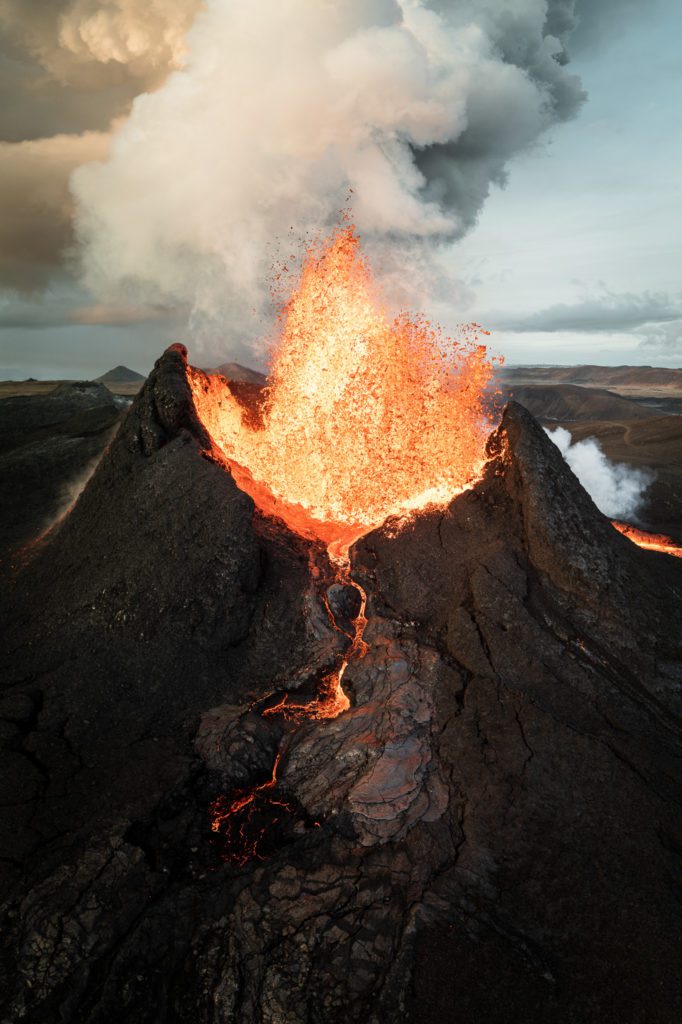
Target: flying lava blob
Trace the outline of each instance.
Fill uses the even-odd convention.
[[[463,329],[462,340],[449,339],[425,319],[403,314],[391,321],[382,306],[353,225],[338,228],[329,241],[310,247],[298,286],[283,309],[281,336],[275,350],[270,378],[256,422],[220,377],[193,376],[192,383],[195,405],[216,446],[228,460],[237,481],[264,511],[280,516],[297,532],[343,547],[390,516],[410,513],[433,503],[446,502],[478,478],[485,463],[485,444],[491,427],[483,411],[484,396],[493,372],[493,361],[479,340],[482,329],[473,324]]]

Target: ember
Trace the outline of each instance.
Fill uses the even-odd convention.
[[[295,815],[296,811],[289,801],[278,798],[273,792],[278,784],[278,770],[282,756],[282,746],[275,759],[271,776],[266,782],[246,790],[218,796],[209,807],[211,831],[219,836],[220,860],[234,863],[241,867],[253,859],[265,859],[268,839],[272,841],[272,830],[283,818]],[[362,637],[368,620],[365,616],[366,595],[363,589],[351,579],[348,559],[337,559],[335,585],[354,589],[358,592],[360,601],[357,613],[351,620],[352,632],[348,632],[339,625],[325,593],[320,595],[332,627],[347,637],[350,643],[337,668],[320,679],[316,699],[307,703],[290,702],[288,693],[284,693],[280,700],[262,711],[263,717],[280,716],[288,723],[300,723],[306,720],[322,720],[334,718],[351,707],[350,701],[342,686],[343,675],[352,659],[362,658],[368,649]]]

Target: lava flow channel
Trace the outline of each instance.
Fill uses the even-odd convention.
[[[639,547],[677,557],[682,559],[682,546],[676,545],[669,536],[656,534],[640,530],[626,523],[614,520],[612,526]]]
[[[290,736],[286,734],[277,753],[270,778],[265,782],[248,789],[217,797],[209,807],[211,830],[218,844],[220,859],[243,867],[250,861],[264,858],[263,843],[272,838],[273,828],[280,824],[282,819],[296,815],[296,808],[291,801],[279,799],[273,794],[278,782],[278,770]],[[316,698],[308,703],[289,703],[288,693],[276,704],[265,709],[262,713],[264,717],[281,715],[287,722],[300,723],[306,720],[321,720],[334,718],[350,707],[350,701],[343,689],[342,682],[345,671],[351,660],[363,657],[367,650],[363,635],[367,622],[365,614],[366,594],[359,584],[351,579],[349,561],[337,562],[338,570],[335,583],[356,589],[360,596],[360,606],[357,614],[351,621],[353,633],[348,633],[338,625],[326,595],[322,598],[332,627],[348,637],[350,645],[338,668],[321,679]]]
[[[351,579],[349,563],[344,563],[336,579],[337,583],[356,589],[359,593],[361,599],[358,614],[352,621],[353,633],[347,633],[337,625],[334,615],[325,596],[324,603],[332,626],[348,637],[351,642],[348,650],[337,669],[323,677],[319,685],[316,699],[309,703],[291,703],[286,693],[280,702],[264,710],[263,716],[281,715],[291,721],[302,721],[308,718],[319,720],[335,718],[350,707],[350,701],[342,686],[343,677],[351,660],[363,657],[368,649],[363,637],[367,622],[365,614],[366,602],[366,594],[360,585]]]

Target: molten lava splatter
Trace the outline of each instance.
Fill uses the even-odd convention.
[[[664,535],[649,533],[638,529],[626,523],[618,521],[612,521],[612,525],[632,542],[645,549],[655,551],[682,558],[682,547],[674,543],[671,538]]]
[[[231,464],[238,484],[267,512],[279,515],[299,534],[345,545],[394,514],[405,514],[433,503],[447,502],[479,476],[485,463],[485,444],[490,428],[482,407],[493,369],[477,325],[469,325],[461,342],[446,338],[425,319],[403,315],[391,322],[381,305],[353,226],[339,228],[327,244],[310,249],[298,288],[283,310],[282,333],[274,355],[270,382],[255,425],[223,379],[196,373],[191,378],[196,409],[214,442]]]

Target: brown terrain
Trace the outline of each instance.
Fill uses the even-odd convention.
[[[678,399],[682,397],[682,368],[657,368],[646,366],[628,366],[610,367],[585,365],[545,367],[530,366],[508,367],[499,372],[501,378],[515,384],[573,384],[592,388],[601,387],[626,397],[648,399],[672,397]]]
[[[0,399],[18,397],[45,396],[51,394],[58,386],[78,383],[72,380],[33,380],[17,381],[0,381]],[[144,379],[139,382],[104,382],[106,388],[113,394],[132,398],[139,390]]]
[[[641,513],[642,525],[654,531],[667,533],[679,542],[682,538],[682,369],[642,367],[615,367],[581,366],[577,367],[509,367],[500,371],[497,382],[506,397],[512,397],[527,408],[544,425],[551,428],[562,426],[570,432],[574,441],[596,438],[609,459],[641,469],[653,469],[657,478],[647,491]]]
[[[62,380],[40,380],[28,379],[23,381],[0,381],[0,399],[18,397],[46,396],[54,393],[56,389],[65,385],[69,386],[80,382],[66,379]],[[129,370],[125,367],[120,366],[95,379],[92,383],[101,383],[114,395],[129,397],[136,395],[146,378],[142,375]]]

